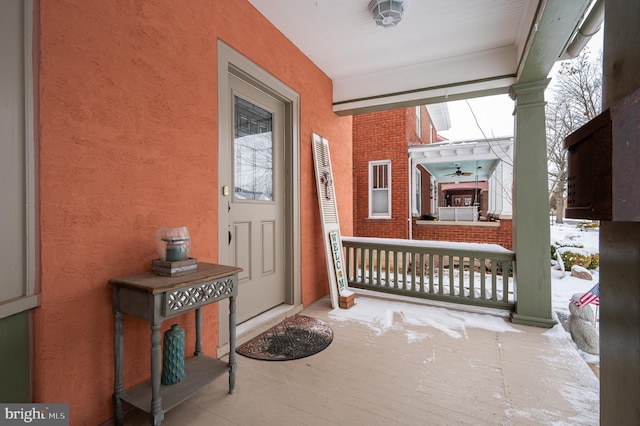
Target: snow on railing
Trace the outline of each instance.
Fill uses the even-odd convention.
[[[414,240],[352,237],[342,237],[343,246],[345,250],[346,270],[350,287],[456,303],[511,310],[515,307],[515,294],[512,273],[515,262],[515,253],[495,244],[483,244]]]

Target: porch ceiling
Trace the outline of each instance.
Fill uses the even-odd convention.
[[[418,145],[409,147],[409,152],[414,166],[420,164],[439,182],[473,182],[477,179],[481,181],[488,180],[501,160],[512,161],[512,150],[513,140],[509,138],[473,141],[442,142],[426,145]],[[462,175],[455,174],[458,167]]]
[[[453,182],[475,182],[477,176],[478,181],[484,181],[488,180],[492,172],[500,161],[496,159],[484,159],[486,160],[460,161],[450,160],[446,162],[436,163],[422,163],[426,170],[440,183]],[[458,166],[464,174],[459,176],[454,174]]]
[[[334,111],[341,115],[506,92],[525,73],[529,79],[545,78],[553,63],[561,55],[592,0],[418,0],[408,1],[402,21],[396,27],[384,28],[376,26],[367,8],[369,0],[249,0],[257,9],[333,80]]]

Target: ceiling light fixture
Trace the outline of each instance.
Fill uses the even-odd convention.
[[[369,9],[377,25],[385,27],[391,27],[396,25],[401,21],[404,10],[406,6],[406,0],[372,0],[369,4]]]

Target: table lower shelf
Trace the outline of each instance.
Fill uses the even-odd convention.
[[[162,411],[167,412],[205,387],[214,380],[224,374],[229,372],[229,366],[227,362],[220,361],[204,355],[189,358],[185,360],[185,376],[183,380],[178,383],[171,385],[161,385]],[[147,381],[127,391],[121,396],[121,400],[126,402],[148,413],[151,413],[151,406],[152,390],[151,381]]]

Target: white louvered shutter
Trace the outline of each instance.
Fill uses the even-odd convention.
[[[347,291],[347,279],[344,269],[343,252],[336,200],[335,196],[328,141],[317,134],[312,134],[312,139],[318,201],[322,223],[322,228],[330,289],[332,308],[339,307],[338,299],[341,292]]]

